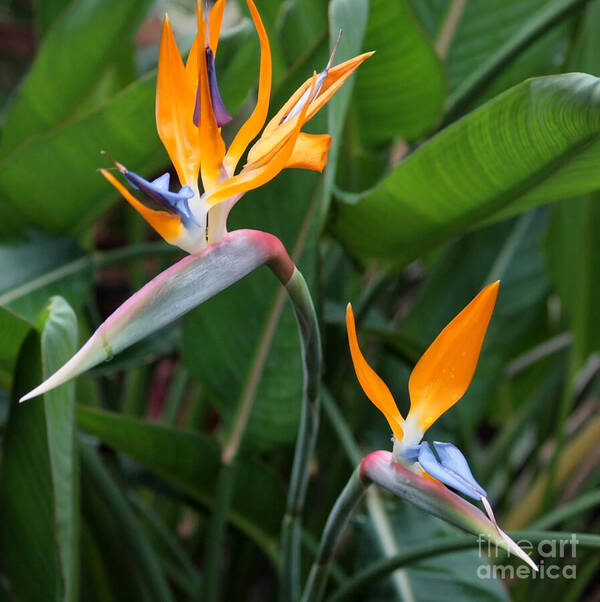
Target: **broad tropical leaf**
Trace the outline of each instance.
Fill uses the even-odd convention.
[[[378,258],[394,263],[409,262],[421,253],[463,231],[494,220],[511,216],[537,205],[580,194],[600,188],[600,173],[597,167],[600,156],[600,80],[590,75],[574,73],[528,80],[506,92],[462,120],[450,126],[418,149],[377,186],[353,203],[339,203],[332,225],[333,231],[354,255],[364,258]]]

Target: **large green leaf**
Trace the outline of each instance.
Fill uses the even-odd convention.
[[[367,30],[363,45],[364,51],[375,50],[376,54],[358,69],[355,94],[360,132],[367,142],[377,143],[400,137],[413,140],[427,132],[440,119],[446,94],[446,85],[443,67],[432,46],[414,16],[407,0],[371,0]]]
[[[12,233],[25,225],[36,224],[53,231],[71,231],[75,228],[86,226],[117,198],[113,189],[95,170],[107,162],[98,153],[104,149],[132,169],[148,177],[169,161],[160,143],[155,127],[154,103],[156,78],[151,74],[135,82],[116,96],[110,102],[29,141],[0,160],[0,236]],[[219,48],[222,55],[231,59],[221,68],[220,86],[223,96],[231,112],[237,111],[257,77],[256,56],[256,36],[247,26],[222,40]]]
[[[260,378],[244,442],[252,447],[265,450],[294,440],[299,421],[303,381],[299,336],[291,307],[285,298],[285,290],[267,269],[259,269],[184,317],[182,350],[183,358],[190,372],[198,377],[216,394],[227,431],[238,413],[238,406],[251,379]],[[268,185],[242,199],[232,215],[234,225],[256,228],[277,234],[291,255],[295,249],[300,258],[299,265],[310,287],[315,281],[316,239],[314,189],[316,179],[313,175],[290,170],[281,174]],[[262,353],[261,344],[267,353]]]
[[[384,181],[353,204],[340,202],[332,225],[333,231],[353,254],[363,257],[377,257],[393,262],[405,262],[465,229],[471,229],[485,222],[510,216],[540,204],[591,191],[600,188],[600,173],[597,168],[600,152],[600,87],[598,78],[584,74],[567,74],[529,80],[509,90],[459,122],[452,125],[425,144],[394,170]]]
[[[0,155],[4,156],[32,136],[45,131],[69,118],[87,92],[94,84],[103,67],[114,57],[123,43],[128,41],[135,24],[140,22],[150,4],[149,0],[132,0],[125,2],[118,0],[86,0],[78,2],[71,2],[68,7],[52,25],[21,88],[3,129],[0,150]]]
[[[205,435],[85,407],[77,407],[77,425],[87,432],[98,437],[109,446],[141,463],[171,484],[206,506],[211,506],[220,465],[220,450],[215,440]],[[280,481],[260,463],[242,459],[238,465],[233,504],[229,514],[230,521],[258,543],[267,554],[271,554],[282,516],[285,493]]]
[[[78,482],[77,457],[74,446],[74,387],[71,383],[46,394],[43,399],[20,406],[17,398],[43,375],[52,372],[74,352],[77,341],[77,326],[74,312],[62,298],[53,296],[40,320],[40,335],[33,333],[27,338],[18,362],[14,393],[3,448],[2,495],[1,503],[2,525],[2,562],[12,590],[20,601],[54,600],[77,601],[78,561]]]
[[[535,2],[528,2],[520,0],[493,0],[485,3],[469,2],[465,4],[464,13],[459,22],[447,55],[447,67],[450,85],[453,90],[463,82],[474,72],[478,69],[484,60],[490,57],[500,48],[544,6],[555,0],[539,0]]]
[[[531,2],[524,0],[488,0],[484,2],[468,2],[462,3],[443,0],[410,0],[413,8],[430,35],[437,38],[447,22],[450,6],[460,10],[455,26],[450,32],[450,43],[445,59],[450,87],[453,91],[464,82],[496,53],[512,40],[517,33],[528,25],[531,20],[547,6],[553,3],[558,4],[562,0],[538,0]],[[548,53],[545,61],[553,61],[552,53]]]
[[[288,65],[293,65],[309,48],[313,48],[319,41],[325,37],[327,29],[327,4],[321,0],[294,0],[290,2],[284,2],[280,14],[277,35],[280,41],[281,49]],[[321,65],[314,65],[315,70],[323,69]]]

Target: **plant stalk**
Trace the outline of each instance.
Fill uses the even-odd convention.
[[[311,458],[314,450],[319,424],[321,372],[322,368],[322,355],[319,325],[313,302],[307,285],[300,271],[296,268],[285,286],[296,316],[302,347],[304,378],[301,418],[296,445],[285,515],[282,522],[280,598],[284,602],[298,600],[300,592],[301,548],[301,523],[309,477]]]
[[[355,509],[363,497],[370,483],[361,476],[359,465],[355,470],[332,508],[323,531],[317,555],[312,565],[308,580],[302,598],[302,602],[319,602],[322,598],[327,581],[328,574],[334,555],[335,550],[349,520]]]
[[[394,536],[391,523],[380,494],[376,488],[369,488],[366,495],[366,509],[380,545],[382,555],[387,558],[396,556],[399,552]],[[359,465],[363,457],[348,425],[330,393],[325,388],[323,398],[323,403],[325,414],[328,418],[351,464]],[[406,572],[402,569],[397,569],[392,576],[392,580],[396,593],[397,598],[403,602],[415,602],[416,599]]]
[[[204,548],[205,569],[203,577],[202,602],[217,602],[221,594],[221,563],[225,541],[227,518],[232,501],[235,485],[236,461],[251,413],[262,374],[283,308],[285,299],[285,291],[275,297],[274,304],[250,368],[249,374],[241,394],[232,427],[222,446],[220,470],[217,481],[217,491]],[[256,245],[264,245],[270,257],[266,264],[286,287],[298,271],[281,242],[276,238],[257,231],[251,231]]]

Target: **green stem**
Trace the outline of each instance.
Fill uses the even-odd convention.
[[[309,289],[300,271],[296,268],[286,285],[286,289],[294,308],[301,340],[304,372],[304,381],[301,417],[290,482],[285,515],[282,523],[281,546],[281,567],[280,600],[293,602],[298,599],[300,589],[301,553],[301,522],[309,477],[310,461],[314,451],[319,424],[321,372],[322,368],[322,355],[319,325]]]
[[[308,580],[302,598],[302,602],[319,602],[323,595],[327,581],[328,574],[333,558],[336,547],[352,514],[364,495],[369,483],[364,481],[360,475],[360,466],[353,473],[334,505],[328,518],[321,538],[318,553],[312,565]]]
[[[287,601],[298,600],[300,576],[301,516],[305,500],[309,474],[310,462],[314,449],[318,427],[320,382],[322,358],[319,325],[308,287],[301,273],[293,264],[282,246],[268,265],[286,287],[277,295],[238,404],[232,428],[223,445],[216,498],[204,551],[205,565],[203,595],[204,602],[214,602],[219,599],[220,565],[226,529],[226,520],[233,493],[235,474],[235,461],[240,450],[262,373],[285,302],[286,293],[292,302],[297,320],[301,341],[304,372],[304,383],[301,420],[286,509],[282,527],[282,567],[281,590],[283,599]]]
[[[369,517],[377,536],[384,557],[396,556],[399,552],[396,542],[393,536],[393,531],[380,494],[376,488],[369,488],[367,492],[366,505]],[[325,414],[329,420],[352,465],[358,465],[362,459],[362,454],[347,423],[328,390],[324,389],[323,402]],[[405,602],[414,602],[415,598],[410,582],[404,570],[398,569],[392,576],[393,584],[399,599]]]
[[[572,12],[582,8],[588,0],[561,0],[550,3],[524,25],[522,29],[504,45],[500,48],[463,82],[449,98],[446,109],[446,114],[442,127],[452,122],[463,113],[474,99],[495,77],[506,66],[524,50],[560,22]]]
[[[391,558],[374,563],[351,578],[329,598],[327,602],[340,602],[354,596],[368,586],[400,567],[409,565],[424,559],[448,553],[478,547],[479,543],[477,538],[462,536],[446,537],[441,540],[414,547],[406,552]],[[565,532],[537,531],[522,531],[508,533],[515,540],[526,540],[532,544],[548,541],[570,541],[573,535],[577,538],[577,548],[600,549],[600,536],[595,535]]]
[[[234,465],[237,458],[251,413],[262,374],[285,302],[285,292],[283,288],[276,296],[271,310],[238,402],[232,426],[223,444],[221,455],[221,463],[214,509],[210,519],[209,533],[206,540],[204,550],[205,566],[203,594],[203,602],[215,602],[219,599],[221,575],[220,564],[225,537],[227,517],[231,503],[235,477]],[[270,266],[277,276],[286,272],[277,268],[290,259],[287,255],[280,257],[281,262]]]

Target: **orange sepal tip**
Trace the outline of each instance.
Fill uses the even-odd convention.
[[[409,381],[409,390],[411,405],[409,415],[417,418],[420,427],[423,433],[447,410],[463,396],[471,382],[477,365],[481,349],[497,298],[499,287],[499,280],[483,289],[440,333],[420,359],[411,374]]]
[[[350,351],[356,375],[365,394],[376,407],[383,413],[397,440],[402,440],[404,434],[402,426],[404,422],[389,388],[374,370],[370,366],[364,357],[359,346],[357,337],[354,317],[351,304],[349,303],[346,310],[346,321]]]

